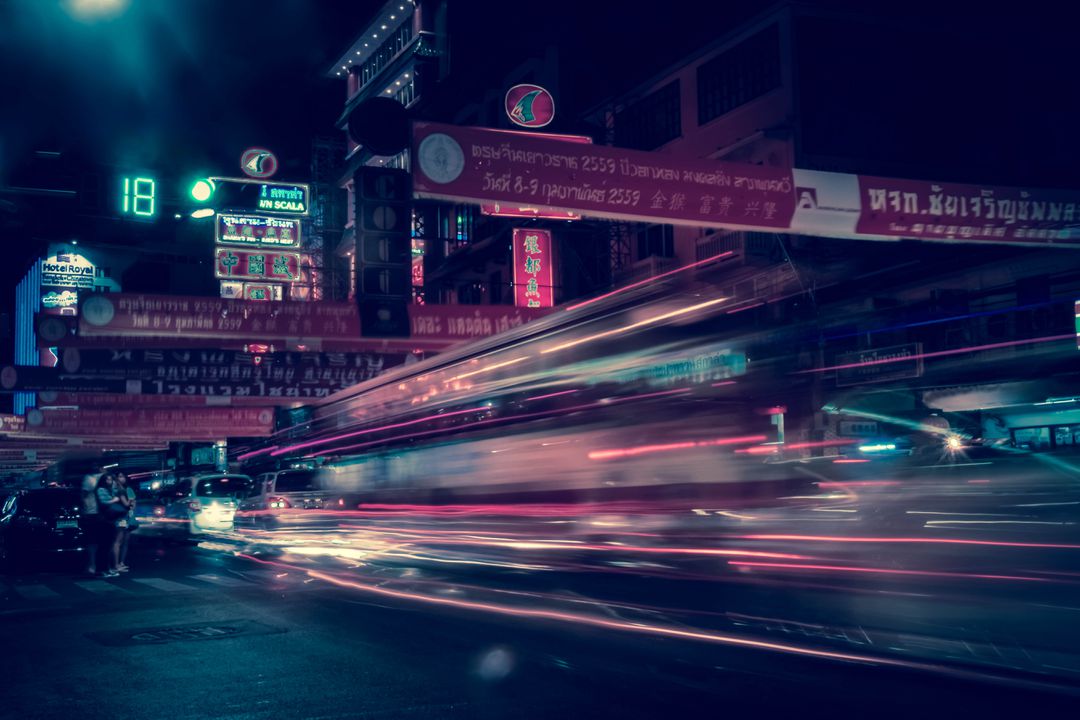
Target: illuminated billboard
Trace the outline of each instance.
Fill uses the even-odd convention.
[[[215,239],[218,244],[223,244],[265,247],[295,247],[300,244],[301,232],[300,220],[294,218],[276,217],[223,213],[217,214]]]

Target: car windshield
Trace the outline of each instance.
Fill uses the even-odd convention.
[[[77,491],[45,491],[43,492],[32,492],[25,495],[18,500],[18,506],[24,513],[39,516],[49,516],[64,513],[78,514],[80,507],[80,497]]]
[[[251,481],[247,476],[220,476],[198,480],[195,495],[203,497],[234,497],[246,493]]]
[[[284,472],[278,475],[275,481],[274,488],[275,492],[298,492],[318,489],[317,480],[318,472],[313,470],[301,470],[297,471]]]

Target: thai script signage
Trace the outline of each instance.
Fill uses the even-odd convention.
[[[418,122],[414,126],[414,191],[417,196],[468,202],[491,202],[560,208],[594,216],[704,226],[788,229],[796,205],[791,169],[688,158],[598,145],[587,146],[531,134],[510,134],[488,129]]]
[[[223,244],[268,247],[295,247],[300,244],[301,228],[299,219],[225,213],[217,215],[216,226],[216,243]]]

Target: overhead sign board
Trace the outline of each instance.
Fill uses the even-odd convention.
[[[480,128],[418,122],[414,124],[414,194],[421,197],[467,202],[496,202],[559,208],[593,216],[701,226],[743,228],[788,229],[796,206],[791,169],[683,157],[596,145],[583,145],[526,133],[511,134]]]
[[[281,282],[296,282],[300,280],[300,254],[293,252],[279,252],[260,250],[247,250],[219,247],[216,252],[216,278],[231,280],[239,279],[260,280],[271,280]]]
[[[297,247],[301,242],[301,225],[299,220],[295,218],[219,213],[216,220],[216,243],[223,244],[262,247]]]
[[[273,176],[278,168],[278,160],[272,152],[263,148],[253,147],[244,151],[240,160],[240,168],[248,177],[263,179]]]
[[[1071,191],[984,186],[865,176],[858,175],[861,208],[856,229],[859,234],[952,241],[1051,244],[1074,244],[1080,236],[1080,193]]]
[[[41,286],[89,289],[93,288],[96,271],[95,265],[83,255],[76,253],[57,253],[46,258],[42,264],[42,271]]]
[[[506,94],[504,103],[507,115],[514,124],[528,128],[538,128],[543,127],[551,123],[555,115],[555,105],[551,93],[543,87],[532,84],[519,84],[510,88]]]
[[[836,358],[836,385],[841,386],[849,386],[921,377],[924,370],[921,342],[840,354]]]
[[[267,182],[251,179],[214,177],[214,206],[220,210],[264,214],[275,214],[301,216],[308,214],[310,205],[310,190],[307,184]]]
[[[514,304],[519,307],[536,308],[551,307],[554,303],[552,241],[551,231],[537,228],[514,228],[512,233],[513,241],[513,262]]]
[[[254,302],[221,298],[112,293],[94,295],[80,303],[79,336],[144,337],[159,338],[166,342],[175,342],[175,338],[210,338],[264,342],[286,339],[305,341],[326,338],[360,338],[358,310],[353,302]]]

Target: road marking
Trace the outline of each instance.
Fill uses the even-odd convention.
[[[21,586],[13,586],[13,590],[22,597],[29,600],[48,599],[60,597],[60,593],[57,592],[44,585],[25,585]]]
[[[149,586],[158,590],[167,591],[176,591],[187,592],[199,590],[196,587],[160,578],[129,578],[134,582]]]
[[[205,582],[223,586],[232,587],[250,585],[249,582],[238,578],[211,574],[203,574],[199,575],[190,576],[191,578]]]
[[[87,591],[99,594],[126,593],[131,592],[104,580],[90,580],[88,581],[76,581],[74,584]]]

